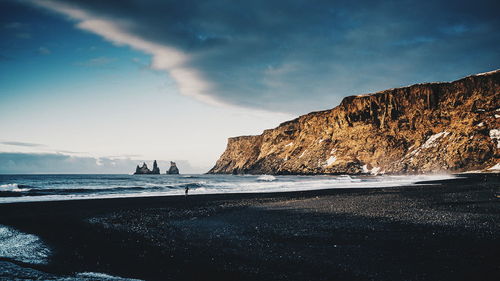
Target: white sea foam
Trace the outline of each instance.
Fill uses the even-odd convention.
[[[196,179],[180,177],[161,177],[135,178],[131,175],[129,180],[131,185],[145,187],[139,191],[135,189],[112,193],[92,192],[93,187],[106,185],[114,187],[117,183],[112,184],[106,181],[98,185],[92,185],[89,193],[73,193],[67,192],[59,194],[13,197],[0,197],[0,203],[26,202],[37,201],[50,201],[92,199],[128,197],[139,197],[184,195],[184,186],[190,186],[189,195],[204,194],[237,193],[279,192],[345,188],[376,188],[413,185],[418,182],[439,180],[452,178],[455,176],[449,175],[390,176],[388,175],[375,177],[357,176],[275,176],[265,175],[261,176],[245,175],[196,175]],[[82,185],[86,188],[89,184],[83,181]],[[51,181],[47,188],[54,188]],[[67,191],[65,184],[60,186]],[[120,181],[120,185],[126,183]],[[41,187],[36,190],[43,190]]]
[[[74,274],[78,281],[79,280],[86,280],[84,281],[91,280],[95,280],[114,281],[135,281],[140,279],[135,279],[123,278],[109,275],[104,273],[90,272],[84,272],[80,273]]]
[[[18,184],[14,183],[10,184],[4,184],[0,185],[0,191],[6,191],[19,192],[23,192],[31,190],[28,188],[20,188],[19,189]]]
[[[41,264],[46,263],[51,251],[37,236],[20,232],[10,227],[0,225],[0,257],[7,258],[23,262],[35,264]]]
[[[107,274],[103,273],[91,272],[86,272],[76,273],[71,276],[60,276],[53,274],[45,272],[40,271],[29,267],[24,267],[20,265],[13,263],[5,261],[0,261],[0,280],[41,280],[64,281],[96,281],[100,280],[107,281],[141,281],[138,279],[133,279],[114,276]]]
[[[277,178],[271,175],[263,175],[261,176],[260,176],[256,179],[259,181],[275,181],[276,179]]]

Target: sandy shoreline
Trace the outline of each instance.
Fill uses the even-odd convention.
[[[374,189],[339,189],[284,193],[199,195],[186,198],[178,196],[0,204],[0,223],[40,237],[52,248],[53,254],[48,265],[33,266],[42,271],[65,275],[75,272],[102,272],[114,275],[149,280],[476,280],[496,280],[500,273],[500,199],[495,196],[500,190],[499,175],[469,175],[465,178],[415,187],[397,187]]]

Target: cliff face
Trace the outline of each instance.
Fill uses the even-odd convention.
[[[225,151],[209,173],[289,174],[382,173],[418,173],[448,171],[455,172],[489,168],[500,162],[500,70],[471,76],[449,83],[437,83],[419,84],[407,87],[387,90],[373,94],[345,97],[340,105],[330,110],[310,113],[293,120],[283,123],[274,129],[266,130],[261,135],[230,138]]]

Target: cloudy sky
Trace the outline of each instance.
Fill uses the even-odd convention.
[[[98,0],[20,0],[0,0],[0,173],[89,172],[131,172],[138,160],[180,160],[189,172],[206,172],[224,150],[227,137],[254,134],[304,113],[335,107],[344,96],[371,92],[416,83],[453,80],[471,74],[500,68],[500,22],[498,1],[372,1],[257,0],[251,1],[212,0],[208,1]]]

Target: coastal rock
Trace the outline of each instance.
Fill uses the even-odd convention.
[[[157,164],[157,162],[155,159],[153,165],[153,171],[152,169],[151,174],[160,174],[160,170]]]
[[[147,166],[145,162],[143,162],[143,164],[140,168],[139,165],[137,165],[136,170],[134,174],[150,174],[151,172]]]
[[[170,161],[171,165],[168,171],[167,170],[167,174],[179,174],[179,170],[176,165],[176,163],[171,161],[171,163]]]
[[[452,172],[459,172],[471,170],[484,170],[499,164],[500,158],[500,138],[498,133],[500,128],[500,70],[469,76],[453,82],[428,83],[387,90],[371,94],[345,97],[339,106],[329,110],[310,113],[280,124],[277,128],[266,130],[260,135],[229,138],[226,150],[209,173],[256,174],[353,174]]]
[[[140,168],[138,164],[137,166],[134,174],[136,175],[139,174],[160,174],[160,170],[157,164],[156,159],[153,164],[153,170],[150,170],[144,161],[143,164]]]

